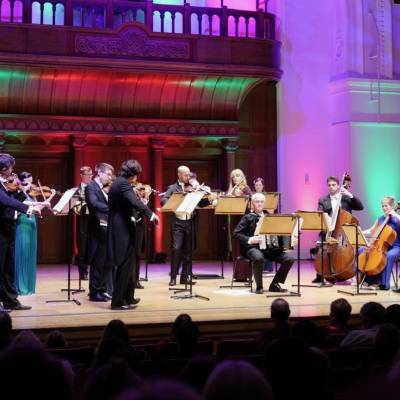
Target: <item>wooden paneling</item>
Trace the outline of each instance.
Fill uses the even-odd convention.
[[[219,253],[217,236],[219,231],[217,218],[214,214],[214,210],[210,209],[198,210],[199,221],[198,228],[197,248],[194,253],[193,258],[199,260],[217,259]],[[181,165],[187,165],[192,171],[197,173],[199,182],[203,182],[213,188],[219,187],[219,182],[220,178],[218,172],[220,168],[218,160],[190,161],[168,159],[164,161],[163,181],[165,185],[164,191],[170,185],[176,182],[177,178],[176,168]],[[170,218],[169,214],[163,214],[163,251],[170,255],[170,243],[171,239],[170,228]]]
[[[67,259],[67,248],[66,244],[67,238],[67,221],[65,216],[55,216],[48,210],[43,210],[43,218],[38,219],[38,263],[64,263]],[[38,159],[30,158],[17,158],[17,162],[15,171],[18,172],[26,171],[32,173],[35,184],[38,178],[43,186],[48,186],[63,191],[68,188],[68,161],[64,158],[42,158]],[[60,196],[56,196],[52,203],[54,205]],[[38,201],[42,200],[39,196]]]

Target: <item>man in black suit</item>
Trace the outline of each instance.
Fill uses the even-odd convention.
[[[176,286],[176,279],[181,261],[183,265],[180,279],[180,283],[185,285],[189,280],[189,276],[192,259],[192,254],[196,241],[196,213],[194,212],[190,216],[176,212],[171,214],[171,269],[169,286]],[[177,171],[178,181],[174,184],[169,186],[161,200],[161,206],[166,203],[173,193],[180,192],[185,192],[185,188],[189,186],[189,182],[191,175],[190,169],[186,166],[180,166]],[[210,205],[209,200],[203,199],[198,204],[199,207]]]
[[[240,243],[241,250],[241,254],[252,261],[254,278],[256,283],[256,294],[263,294],[263,289],[262,274],[264,265],[266,260],[274,261],[281,264],[272,281],[269,287],[269,291],[274,292],[285,292],[286,290],[280,287],[279,283],[284,283],[294,261],[293,257],[284,252],[283,248],[279,246],[277,242],[266,243],[273,237],[267,239],[261,235],[254,236],[255,231],[258,221],[264,214],[263,212],[265,197],[262,193],[256,193],[252,195],[251,202],[253,211],[243,216],[234,231],[233,238],[237,239]]]
[[[107,256],[108,264],[116,266],[116,277],[111,305],[112,309],[117,309],[126,310],[134,308],[140,299],[134,299],[134,293],[136,284],[135,280],[136,275],[134,270],[136,246],[135,242],[136,238],[135,226],[132,223],[132,212],[135,209],[158,225],[159,219],[147,206],[142,203],[134,193],[132,186],[137,180],[138,176],[142,170],[140,163],[135,160],[128,160],[122,163],[119,175],[113,183],[110,190],[108,199],[109,211],[107,238],[107,248],[108,252]]]
[[[23,203],[26,197],[23,192],[18,192],[12,193],[7,188],[7,182],[11,175],[15,164],[15,159],[9,154],[2,153],[0,156],[0,301],[2,301],[5,309],[22,310],[28,310],[32,307],[22,305],[17,298],[18,294],[14,282],[14,250],[16,230],[15,224],[16,222],[16,212],[23,213],[29,215],[34,212],[40,215],[40,209]]]
[[[89,299],[92,301],[108,301],[111,297],[106,294],[106,277],[110,271],[106,271],[107,232],[107,226],[109,209],[108,204],[108,195],[103,191],[103,187],[107,185],[111,182],[114,173],[114,169],[110,164],[104,163],[100,163],[95,166],[96,176],[92,181],[88,183],[85,189],[85,196],[87,205],[89,209],[89,229],[88,234],[89,256],[88,261],[90,265],[89,284]]]
[[[345,180],[346,184],[340,187],[338,178],[330,175],[327,179],[328,191],[330,192],[325,196],[321,197],[318,202],[318,210],[327,213],[331,217],[333,211],[337,205],[338,200],[340,195],[342,195],[341,200],[340,207],[351,214],[353,210],[360,211],[364,209],[362,202],[347,189],[350,188],[350,179]],[[316,283],[322,283],[322,278],[318,273],[315,279],[311,282]]]
[[[79,276],[81,280],[88,280],[88,256],[89,246],[88,241],[89,219],[89,209],[88,209],[85,197],[85,187],[91,182],[93,174],[90,166],[82,166],[80,169],[81,182],[77,190],[76,194],[79,198],[80,204],[80,211],[77,216],[76,236],[78,251],[76,262],[78,266]]]

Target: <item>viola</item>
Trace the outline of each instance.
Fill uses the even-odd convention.
[[[147,184],[139,183],[138,181],[133,187],[133,188],[139,197],[146,200],[149,200],[150,196],[152,193],[156,194],[160,193],[156,190],[151,188],[151,186]]]
[[[60,194],[60,193],[51,188],[47,186],[38,186],[32,183],[31,187],[27,193],[30,197],[36,197],[41,196],[45,199],[51,198],[54,192]]]

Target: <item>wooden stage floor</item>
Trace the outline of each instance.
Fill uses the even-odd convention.
[[[190,314],[194,320],[204,324],[222,322],[239,323],[243,326],[255,321],[262,323],[270,316],[270,305],[274,298],[267,298],[266,294],[258,295],[251,293],[247,288],[219,289],[220,284],[229,284],[232,271],[231,263],[225,263],[226,279],[198,280],[194,288],[194,293],[210,297],[210,302],[198,298],[188,299],[171,299],[171,293],[168,289],[169,275],[169,264],[149,264],[149,282],[143,282],[145,289],[136,291],[136,296],[142,299],[136,310],[124,311],[115,311],[110,309],[110,303],[98,303],[88,301],[87,292],[88,281],[82,282],[86,292],[72,296],[81,302],[80,307],[74,303],[46,303],[47,300],[67,299],[67,293],[61,293],[60,289],[66,287],[67,270],[66,265],[39,266],[37,277],[37,293],[29,296],[20,296],[21,302],[32,306],[32,311],[12,311],[13,327],[17,330],[25,329],[44,330],[58,328],[66,330],[92,328],[102,329],[109,321],[116,318],[136,327],[169,325],[179,314],[185,312]],[[400,301],[400,295],[390,291],[377,291],[377,295],[350,296],[337,293],[338,288],[352,291],[356,288],[348,283],[326,288],[301,287],[301,297],[285,297],[290,304],[293,317],[326,317],[329,313],[329,303],[339,297],[346,297],[353,307],[353,313],[358,313],[362,304],[369,301],[378,301],[386,306]],[[220,265],[216,262],[194,262],[194,273],[220,273]],[[312,264],[308,261],[301,261],[301,280],[304,285],[310,283],[315,274]],[[284,287],[290,288],[297,278],[297,269],[295,263]],[[72,287],[78,287],[77,270],[74,266],[72,276]],[[271,278],[264,277],[264,287],[268,287]]]

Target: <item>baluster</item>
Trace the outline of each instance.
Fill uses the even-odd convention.
[[[246,38],[250,37],[249,36],[249,19],[247,16],[245,19],[246,34]]]
[[[175,33],[175,19],[176,13],[172,13],[171,11],[171,17],[172,29],[172,33]]]
[[[183,28],[182,30],[183,34],[190,34],[191,32],[191,16],[190,5],[187,3],[184,4],[184,9],[182,18]]]
[[[11,0],[10,3],[10,22],[14,22],[14,10],[15,0]]]
[[[238,31],[239,33],[239,18],[235,17],[234,16],[235,20],[235,37],[238,37],[239,36]]]
[[[213,17],[212,15],[208,15],[209,29],[209,34],[211,37],[212,33],[212,21]]]
[[[163,11],[161,12],[160,13],[161,26],[160,31],[163,32],[164,32],[164,22],[165,12]]]
[[[82,6],[81,9],[81,26],[84,27],[85,27],[86,15],[87,10],[86,8]]]
[[[56,23],[56,4],[53,3],[52,6],[52,24],[55,25]]]
[[[228,7],[224,6],[222,7],[222,11],[220,19],[220,36],[227,36],[228,34],[228,17],[227,8]]]
[[[40,24],[43,24],[44,14],[44,4],[42,3],[40,3]]]
[[[197,15],[198,23],[198,34],[201,35],[202,29],[202,16],[198,14],[195,15]]]

